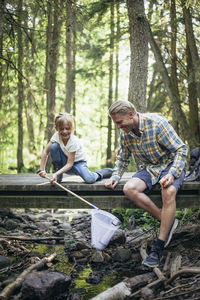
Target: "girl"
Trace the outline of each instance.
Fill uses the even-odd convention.
[[[98,180],[105,178],[109,178],[112,174],[113,169],[107,168],[103,169],[92,172],[88,169],[86,160],[86,156],[83,148],[78,138],[73,134],[74,128],[74,120],[71,114],[65,113],[61,113],[55,117],[55,127],[56,131],[43,151],[41,159],[40,168],[37,172],[41,177],[45,177],[46,173],[45,168],[49,152],[51,156],[54,169],[54,173],[51,180],[51,183],[56,182],[54,181],[61,182],[64,173],[79,175],[87,183],[93,183]]]

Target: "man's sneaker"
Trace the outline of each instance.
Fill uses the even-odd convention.
[[[153,249],[147,257],[143,260],[142,264],[151,268],[157,267],[159,265],[162,258],[162,251],[156,250],[158,249]]]
[[[172,238],[172,236],[174,232],[178,225],[178,220],[176,219],[175,218],[172,224],[166,240],[164,247],[166,248],[170,242]]]

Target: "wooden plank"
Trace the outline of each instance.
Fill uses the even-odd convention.
[[[89,207],[76,198],[65,192],[55,185],[51,185],[47,180],[41,178],[35,174],[4,174],[0,176],[0,207],[19,208],[89,208]],[[79,176],[64,176],[64,181],[62,184],[69,189],[78,194],[98,207],[102,209],[123,208],[135,208],[134,204],[124,196],[123,187],[126,181],[131,178],[131,173],[125,173],[115,190],[106,189],[104,185],[105,180],[100,181],[93,184],[85,184]],[[185,182],[179,191],[177,197],[177,208],[194,207],[200,208],[200,182]],[[160,187],[158,184],[149,194],[150,198],[160,207],[161,203]]]

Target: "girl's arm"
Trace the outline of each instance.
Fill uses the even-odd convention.
[[[44,149],[41,157],[40,168],[39,174],[41,177],[45,177],[46,176],[46,172],[45,169],[48,156],[50,151],[50,146],[52,145],[52,141],[51,143],[50,141]]]
[[[72,168],[75,160],[75,156],[76,152],[70,152],[68,155],[68,157],[67,164],[63,167],[53,174],[51,181],[52,184],[54,182],[57,181],[57,176],[67,172],[68,171]]]

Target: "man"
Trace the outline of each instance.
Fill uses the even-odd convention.
[[[118,129],[122,129],[120,136],[120,151],[116,162],[114,171],[111,178],[106,181],[105,186],[112,189],[115,188],[129,163],[131,155],[133,155],[137,164],[139,169],[125,185],[124,190],[125,195],[139,207],[148,212],[160,221],[160,230],[159,235],[151,252],[143,262],[144,265],[151,267],[158,266],[162,257],[163,250],[169,243],[172,237],[173,232],[176,228],[179,221],[175,219],[176,203],[176,194],[184,179],[186,168],[186,161],[187,149],[185,145],[178,136],[169,122],[165,117],[159,114],[151,113],[138,113],[131,102],[119,100],[110,106],[109,114],[116,125]],[[150,190],[158,181],[161,185],[162,203],[162,209],[160,210],[143,191]]]

